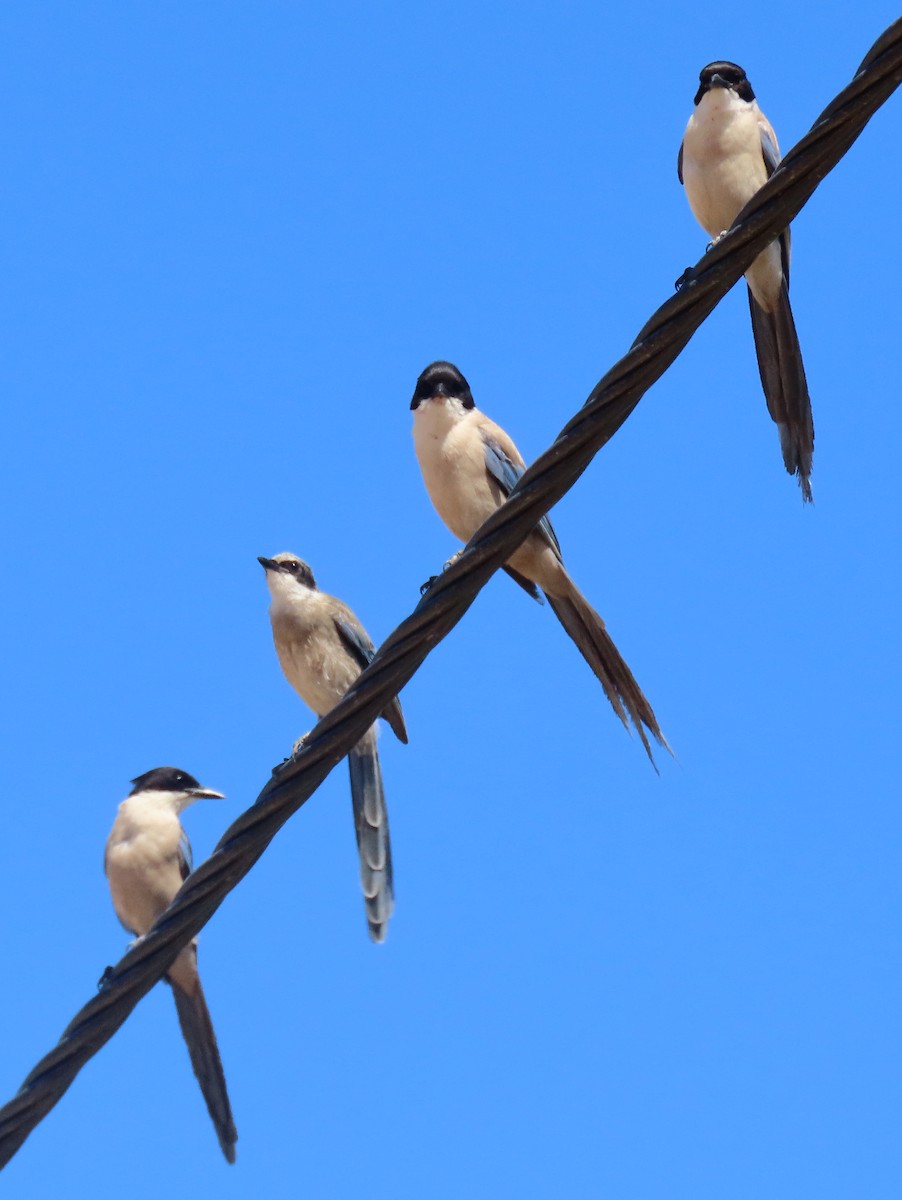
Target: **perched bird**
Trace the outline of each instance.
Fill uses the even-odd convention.
[[[456,537],[466,543],[489,516],[503,503],[525,470],[525,463],[509,435],[476,407],[466,379],[453,364],[439,360],[426,367],[419,377],[410,406],[414,413],[413,433],[415,450],[429,496],[442,520]],[[627,728],[631,717],[648,755],[652,758],[645,728],[668,750],[654,713],[606,629],[603,621],[566,572],[558,540],[546,515],[510,558],[503,569],[540,604],[540,588],[555,614],[597,676],[615,712]]]
[[[132,780],[134,787],[121,805],[106,845],[104,864],[114,907],[120,922],[141,940],[175,896],[192,869],[190,845],[178,818],[182,810],[199,798],[224,799],[221,793],[203,787],[188,773],[172,767],[157,767]],[[172,989],[179,1021],[193,1067],[227,1162],[234,1163],[237,1136],[214,1030],[198,974],[196,938],[182,949],[165,976]]]
[[[276,653],[288,682],[319,718],[331,710],[374,657],[375,646],[351,609],[340,600],[318,589],[310,566],[293,554],[281,553],[272,558],[259,557],[272,598],[269,610]],[[363,890],[370,936],[374,942],[384,942],[394,905],[392,856],[385,799],[374,724],[348,754],[352,803]],[[409,741],[399,699],[394,697],[381,714],[404,745]]]
[[[759,108],[744,69],[729,61],[708,63],[700,73],[700,84],[678,156],[678,173],[694,216],[715,241],[729,228],[737,214],[775,171],[781,158],[775,133]],[[810,482],[814,442],[814,428],[807,383],[789,297],[790,229],[786,229],[758,255],[746,273],[750,310],[760,376],[770,414],[778,427],[786,472],[798,476],[804,502],[813,500]]]

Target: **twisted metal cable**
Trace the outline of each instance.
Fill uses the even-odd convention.
[[[548,449],[528,469],[509,498],[473,536],[461,557],[433,583],[412,614],[391,634],[341,702],[312,729],[299,756],[276,769],[253,805],[228,828],[210,858],[196,868],[147,936],[106,973],[101,991],[78,1012],[54,1049],[35,1066],[14,1098],[0,1110],[0,1168],[6,1165],[36,1125],[64,1094],[83,1065],[106,1043],[152,986],[163,976],[181,948],[200,931],[232,889],[258,860],[277,831],[304,803],[412,676],[432,649],[464,615],[481,588],[543,516],[573,485],[599,450],[623,424],[645,393],[681,352],[697,328],[769,241],[786,227],[860,134],[869,119],[902,82],[902,19],[878,38],[849,84],[819,117],[808,134],[787,154],[769,181],[741,211],[728,234],[682,279],[680,292],[662,305],[643,328],[627,354],[598,383],[583,406]]]

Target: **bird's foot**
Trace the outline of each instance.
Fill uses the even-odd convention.
[[[297,739],[293,745],[291,755],[286,761],[290,761],[298,757],[306,746],[311,732],[309,731]]]
[[[309,731],[294,742],[290,754],[286,756],[276,765],[272,768],[271,773],[272,777],[276,779],[290,766],[303,751],[308,741],[311,732]]]
[[[676,291],[680,291],[690,283],[692,282],[695,276],[695,270],[694,266],[688,266],[681,275],[674,283],[674,287]]]
[[[442,572],[446,571],[453,566],[463,553],[463,548],[450,557],[443,565]],[[421,596],[425,595],[426,593],[433,585],[440,576],[433,575],[424,583],[419,588]]]
[[[686,268],[680,277],[674,283],[675,290],[679,292],[694,280],[695,276],[695,267],[691,266]],[[729,231],[723,230],[705,246],[705,253],[710,252],[726,235]]]
[[[108,965],[97,982],[97,991],[103,991],[108,987],[113,974],[113,966]]]

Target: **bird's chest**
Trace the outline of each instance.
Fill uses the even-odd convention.
[[[696,218],[711,236],[716,236],[729,227],[740,210],[767,179],[761,144],[760,131],[752,109],[720,108],[694,114],[687,129],[684,141],[683,172],[686,194]]]
[[[421,421],[415,422],[414,437],[415,449],[428,493],[440,517],[458,538],[466,542],[498,504],[498,498],[492,494],[485,462],[485,449],[479,429],[465,420],[449,426],[426,413]]]
[[[293,609],[282,613],[274,613],[274,643],[281,666],[288,680],[308,706],[318,715],[323,715],[335,705],[353,681],[347,666],[347,655],[338,652],[334,632],[320,621],[310,621]]]
[[[178,889],[181,882],[178,853],[181,828],[177,818],[170,814],[152,814],[137,822],[120,817],[107,851],[106,870],[113,894],[117,914],[124,925],[138,933],[145,933]]]
[[[123,870],[133,869],[168,859],[177,853],[181,831],[180,821],[173,813],[154,810],[144,811],[134,814],[128,810],[118,816],[111,842],[110,855]]]

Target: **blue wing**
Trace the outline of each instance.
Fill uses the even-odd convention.
[[[780,160],[780,157],[776,145],[770,136],[764,128],[759,126],[762,152],[767,173],[768,179],[773,174]]]
[[[524,473],[524,468],[514,463],[495,439],[483,431],[482,435],[485,448],[485,462],[488,473],[500,486],[506,498]],[[538,524],[536,529],[554,549],[559,558],[562,557],[558,541],[547,515],[544,515]]]
[[[363,628],[359,624],[353,623],[345,618],[335,617],[334,622],[340,638],[345,647],[358,664],[362,671],[372,660],[375,653],[375,647]]]
[[[780,161],[780,156],[774,141],[765,129],[759,126],[762,153],[768,179],[771,177]],[[788,287],[789,277],[790,245],[790,233],[788,227],[779,237],[783,273]]]
[[[186,879],[193,869],[193,856],[190,842],[183,829],[179,841],[178,851],[179,867],[182,880]]]
[[[375,656],[375,647],[363,628],[354,621],[339,617],[334,617],[334,623],[342,643],[362,670],[366,668]],[[408,740],[404,719],[399,700],[396,695],[387,705],[380,715],[387,721],[401,742],[406,744]]]

